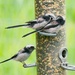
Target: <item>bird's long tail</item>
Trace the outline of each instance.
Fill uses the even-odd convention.
[[[25,37],[29,35],[42,30],[44,28],[40,28],[40,29],[35,30],[24,35],[21,37]]]
[[[28,26],[28,24],[21,24],[23,25],[18,25],[6,27],[5,29],[17,28],[18,27]]]
[[[5,60],[1,62],[0,63],[0,64],[8,61],[12,59],[10,58]]]

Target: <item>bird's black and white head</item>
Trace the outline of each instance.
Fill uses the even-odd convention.
[[[64,17],[60,16],[58,16],[57,15],[56,20],[59,24],[60,25],[64,25],[65,24],[65,20]]]
[[[28,54],[32,53],[32,51],[36,48],[32,45],[28,45],[24,47],[25,52],[30,53]]]
[[[43,16],[42,17],[47,21],[51,21],[56,19],[54,18],[56,18],[54,14],[47,14]]]

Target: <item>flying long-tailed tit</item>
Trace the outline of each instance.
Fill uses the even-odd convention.
[[[30,21],[26,22],[25,24],[12,26],[6,27],[6,29],[14,28],[21,27],[27,27],[35,29],[39,29],[43,27],[49,23],[54,19],[55,19],[55,15],[53,14],[48,14],[44,15],[40,17],[37,18],[37,19]]]
[[[27,59],[28,59],[28,58],[35,48],[33,45],[28,45],[26,46],[22,49],[18,51],[18,53],[13,56],[12,57],[1,62],[0,63],[0,64],[8,61],[13,59],[14,60],[18,61],[22,63],[24,64],[22,65],[27,65],[23,62]]]
[[[65,20],[64,17],[60,16],[57,16],[55,20],[51,20],[51,22],[50,22],[43,27],[34,31],[31,32],[24,35],[22,36],[25,37],[29,35],[38,31],[49,33],[54,34],[52,33],[56,33],[60,30],[61,26],[63,26],[65,24]]]

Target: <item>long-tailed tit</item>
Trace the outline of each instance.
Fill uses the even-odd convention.
[[[63,26],[65,22],[64,18],[62,16],[58,16],[57,15],[56,20],[54,20],[50,23],[45,26],[42,31],[43,32],[52,33],[56,33],[60,30],[61,26]]]
[[[18,51],[18,53],[13,56],[12,57],[1,62],[0,63],[0,64],[8,61],[13,59],[14,60],[18,61],[22,63],[24,64],[22,65],[27,65],[23,62],[27,59],[28,59],[28,58],[35,48],[33,45],[28,45],[26,46],[22,49]]]
[[[35,29],[39,29],[43,27],[49,23],[54,19],[55,19],[55,15],[51,14],[47,14],[45,15],[44,15],[34,20],[26,22],[25,24],[12,26],[6,27],[6,29],[14,28],[21,27],[27,27]]]

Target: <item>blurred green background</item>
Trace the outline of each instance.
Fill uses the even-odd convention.
[[[35,34],[29,36],[25,38],[21,38],[21,36],[28,32],[29,32],[33,29],[17,28],[18,29],[5,30],[5,26],[6,27],[11,25],[22,24],[27,21],[32,20],[35,18],[34,5],[34,0],[0,0],[0,61],[1,61],[8,58],[13,55],[20,49],[24,47],[26,45],[31,44],[36,45]],[[68,50],[68,62],[71,64],[75,65],[75,53],[74,49],[75,51],[75,45],[74,47],[75,41],[75,24],[74,26],[75,22],[75,5],[74,0],[66,0],[66,42]],[[12,75],[10,74],[15,75],[36,75],[36,68],[29,68],[25,69],[22,67],[22,63],[21,65],[18,61],[18,64],[16,61],[12,61],[12,59],[10,62],[3,64],[0,65],[0,75]],[[34,63],[36,60],[35,50],[26,62],[27,63]],[[73,71],[67,71],[67,75],[75,75],[75,72]]]

